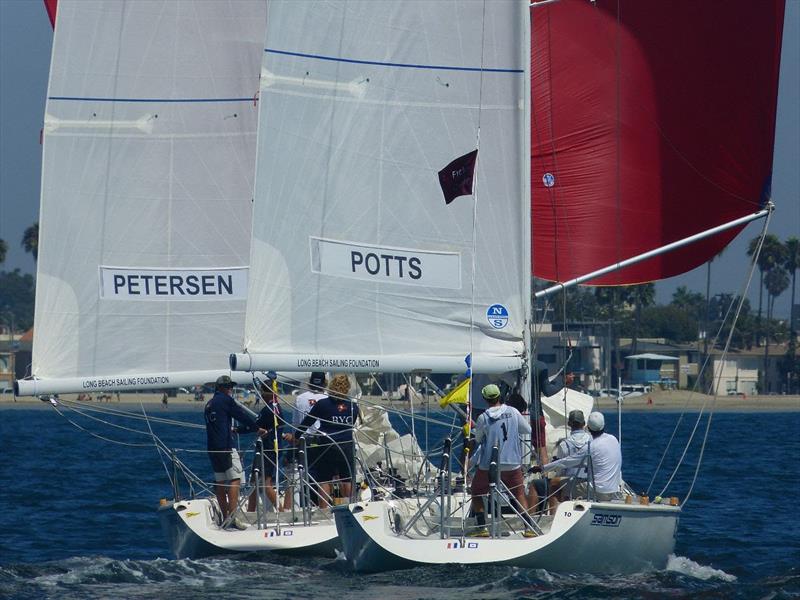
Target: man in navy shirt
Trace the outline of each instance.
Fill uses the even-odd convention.
[[[345,374],[339,374],[333,378],[329,387],[329,395],[317,401],[297,428],[300,435],[318,420],[320,424],[319,431],[321,435],[317,436],[319,448],[312,465],[309,465],[309,471],[319,484],[323,493],[320,496],[320,505],[324,507],[329,504],[328,499],[332,497],[332,481],[338,480],[342,497],[349,497],[352,489],[351,483],[354,453],[353,436],[352,432],[356,421],[360,416],[359,407],[349,399],[350,382]]]
[[[238,508],[239,489],[242,473],[242,465],[237,451],[233,449],[232,419],[236,419],[246,425],[255,426],[255,418],[242,406],[235,401],[231,394],[233,383],[229,376],[223,375],[216,380],[216,394],[206,403],[204,413],[207,435],[207,447],[215,478],[215,492],[224,521]],[[246,529],[246,525],[237,518],[233,518],[230,524],[237,529]],[[258,428],[259,435],[267,432]]]

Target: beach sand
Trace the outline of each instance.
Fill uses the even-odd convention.
[[[679,412],[683,410],[695,412],[702,408],[719,412],[800,412],[800,396],[772,395],[739,397],[727,396],[714,397],[682,390],[655,392],[635,398],[626,398],[623,403],[623,412]],[[152,409],[152,404],[160,407],[162,400],[162,393],[120,393],[118,402],[113,393],[109,402],[99,402],[94,396],[86,404],[133,407],[144,404]],[[0,397],[0,408],[19,408],[50,407],[49,403],[32,397],[16,398],[11,394],[7,393]],[[179,394],[175,397],[169,398],[166,410],[174,408],[203,410],[204,402],[195,401],[192,394]],[[402,401],[386,401],[378,397],[366,396],[363,401],[400,408],[407,407],[407,403]],[[616,411],[616,400],[608,398],[598,398],[597,403],[598,409],[604,412]],[[62,400],[77,401],[77,394],[66,394],[61,396]],[[293,403],[293,398],[289,395],[283,395],[284,401]],[[438,404],[432,400],[430,409],[438,409]],[[206,393],[205,400],[209,399],[210,395]],[[415,403],[415,407],[421,406]]]

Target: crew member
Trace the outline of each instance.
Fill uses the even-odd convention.
[[[541,471],[563,470],[563,478],[551,478],[551,487],[558,492],[561,500],[585,496],[586,492],[587,473],[586,466],[588,459],[591,435],[585,431],[585,418],[582,410],[572,410],[568,416],[568,424],[571,433],[556,444],[556,461],[542,466]],[[569,457],[577,457],[581,459],[578,466],[565,466],[557,460]],[[555,492],[549,502],[551,514],[555,511],[558,501]]]
[[[308,390],[298,395],[295,402],[295,410],[292,421],[295,427],[299,425],[317,401],[326,396],[324,390],[327,384],[326,376],[324,372],[313,372],[309,379],[308,386]],[[307,433],[311,434],[315,432],[319,429],[319,421],[316,421],[309,429]]]
[[[338,480],[341,497],[350,497],[352,488],[351,484],[354,455],[353,430],[356,421],[360,416],[359,407],[349,399],[350,382],[346,375],[340,374],[334,377],[329,386],[329,394],[317,401],[298,426],[298,434],[302,435],[316,422],[320,422],[318,439],[319,449],[315,454],[314,463],[309,465],[309,472],[321,486],[320,506],[324,507],[328,506],[333,493],[333,482]]]
[[[278,400],[271,386],[271,381],[269,379],[259,384],[259,393],[265,404],[259,413],[254,426],[242,425],[234,429],[239,434],[251,433],[260,430],[266,432],[259,436],[262,442],[262,462],[257,454],[255,455],[251,472],[251,480],[255,485],[255,468],[261,469],[262,484],[266,495],[277,512],[279,504],[273,481],[276,470],[276,464],[281,464],[281,460],[276,461],[276,441],[279,442],[282,428],[284,424]],[[256,511],[257,495],[257,489],[254,488],[248,498],[248,512]],[[292,497],[291,490],[287,488],[284,495],[283,510],[290,510]]]
[[[477,419],[474,430],[475,440],[479,446],[475,456],[479,463],[472,483],[472,509],[476,516],[477,528],[471,535],[475,537],[486,537],[490,535],[486,527],[486,518],[483,497],[489,493],[489,470],[494,445],[498,447],[498,468],[500,472],[500,478],[517,502],[517,509],[525,521],[528,528],[523,534],[526,538],[535,536],[532,520],[528,513],[521,467],[522,455],[520,433],[531,433],[531,427],[526,420],[515,408],[501,403],[501,393],[497,384],[490,384],[482,388],[481,393],[488,407]]]
[[[599,412],[592,412],[589,416],[587,424],[592,439],[588,443],[589,465],[587,471],[589,484],[593,488],[595,500],[603,501],[612,500],[618,496],[621,483],[621,450],[617,439],[604,431],[605,424],[603,415]],[[585,456],[575,454],[554,461],[541,467],[532,468],[533,473],[560,468],[579,468],[585,461]]]
[[[223,375],[216,380],[216,393],[205,405],[204,413],[207,435],[207,447],[215,478],[215,493],[224,522],[237,510],[242,469],[241,461],[238,453],[234,448],[232,436],[232,422],[233,418],[248,425],[255,426],[255,418],[243,407],[234,400],[231,394],[233,382],[229,376]],[[229,525],[239,529],[246,529],[247,525],[234,516]],[[267,432],[262,429],[258,429],[259,435]]]

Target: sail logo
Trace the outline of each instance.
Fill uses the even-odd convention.
[[[461,257],[459,253],[409,249],[384,246],[376,246],[338,240],[310,237],[311,271],[322,275],[355,279],[381,284],[387,283],[450,289],[461,289]]]
[[[492,304],[487,310],[486,317],[491,327],[495,329],[502,329],[507,326],[509,319],[509,314],[507,308],[501,304]]]
[[[247,296],[248,267],[209,269],[163,269],[125,268],[100,266],[100,297],[105,300],[154,301],[203,301],[226,300],[245,300]]]

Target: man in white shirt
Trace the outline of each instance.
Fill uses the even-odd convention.
[[[619,494],[621,482],[621,465],[622,461],[620,445],[616,437],[604,431],[605,424],[603,414],[599,412],[593,412],[589,415],[587,426],[592,437],[590,444],[591,470],[588,475],[593,484],[596,499],[602,501],[614,499]]]
[[[324,391],[327,386],[327,380],[325,372],[312,372],[308,384],[308,390],[298,395],[295,401],[295,408],[292,419],[293,430],[296,432],[299,425],[319,400],[328,396]],[[316,420],[306,431],[306,435],[308,443],[306,450],[306,461],[309,469],[313,469],[319,457],[319,447],[316,443],[318,433],[320,426],[320,421]]]
[[[557,470],[563,470],[563,478],[555,477],[550,479],[550,489],[554,491],[549,499],[550,514],[553,514],[559,499],[563,500],[581,496],[586,494],[587,468],[590,442],[592,438],[590,434],[584,430],[585,424],[584,413],[580,410],[574,410],[569,413],[568,422],[570,433],[566,438],[562,438],[556,445],[556,459],[575,457],[582,459],[582,463],[578,466],[566,466],[558,464],[558,460],[547,464],[542,467],[542,471]]]
[[[295,409],[292,421],[294,426],[297,427],[311,410],[318,400],[328,395],[323,392],[327,384],[326,376],[324,372],[313,372],[309,380],[309,390],[297,396],[295,403]],[[318,431],[320,424],[318,419],[307,431],[307,435],[313,435]]]
[[[621,451],[619,443],[613,435],[604,432],[604,416],[599,412],[592,412],[587,421],[587,425],[592,438],[588,445],[590,459],[588,471],[588,479],[594,490],[595,500],[604,501],[612,500],[618,496],[621,482]],[[541,467],[532,467],[531,472],[540,472],[560,468],[570,468],[579,467],[586,459],[581,454],[558,459]]]

